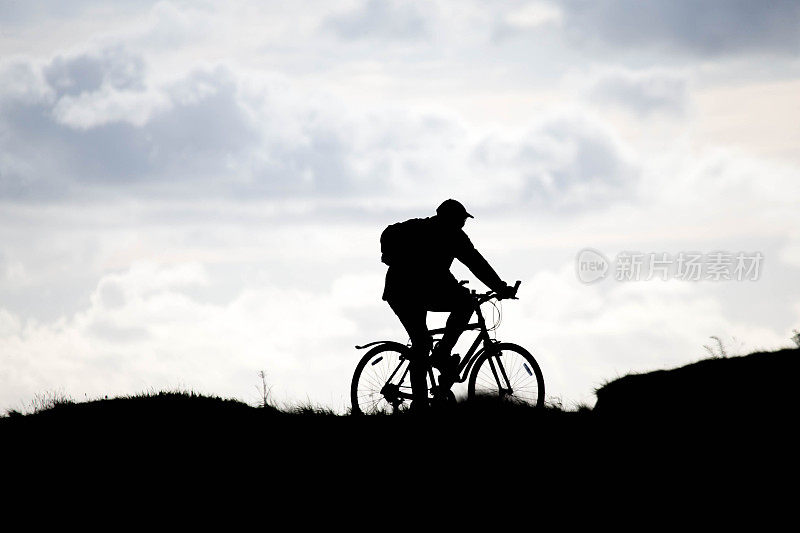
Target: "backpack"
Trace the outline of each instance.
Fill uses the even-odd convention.
[[[424,219],[416,218],[392,224],[386,227],[382,233],[380,238],[381,248],[381,261],[385,264],[390,266],[410,262],[419,252],[421,240],[424,235]]]

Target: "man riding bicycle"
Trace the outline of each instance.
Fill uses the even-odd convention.
[[[426,319],[427,311],[450,312],[443,335],[431,356],[431,364],[441,372],[440,385],[448,388],[452,385],[459,362],[459,356],[451,356],[451,352],[473,312],[473,304],[469,291],[459,283],[450,271],[453,260],[458,259],[482,282],[501,296],[513,296],[515,290],[503,281],[475,247],[462,229],[467,218],[473,218],[459,201],[448,199],[437,208],[435,216],[422,219],[412,219],[388,226],[381,236],[382,261],[388,266],[383,297],[401,321],[411,340],[410,376],[413,396],[412,409],[417,410],[427,408],[427,371],[426,358],[432,347],[432,341],[428,331]]]

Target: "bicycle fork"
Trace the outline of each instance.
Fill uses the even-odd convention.
[[[489,356],[488,360],[490,368],[498,386],[499,394],[501,397],[505,396],[509,396],[513,394],[513,390],[511,384],[501,360],[501,353],[498,352]],[[498,362],[495,364],[494,359]],[[507,388],[502,385],[507,385]]]

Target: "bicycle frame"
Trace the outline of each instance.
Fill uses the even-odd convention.
[[[457,369],[458,379],[455,380],[456,383],[464,383],[467,379],[470,371],[473,365],[477,360],[495,341],[489,335],[481,309],[481,303],[473,290],[473,296],[475,304],[474,308],[478,321],[467,325],[462,332],[463,333],[469,330],[479,330],[478,334],[462,359]],[[432,336],[444,333],[445,327],[428,331]],[[429,368],[429,374],[433,382],[432,370]]]

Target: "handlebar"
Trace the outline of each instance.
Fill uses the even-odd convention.
[[[472,293],[477,299],[479,305],[488,301],[495,297],[497,300],[508,299],[518,299],[516,295],[521,284],[521,280],[517,280],[513,288],[513,296],[501,297],[497,292],[493,291],[489,291],[485,293],[480,294]]]

